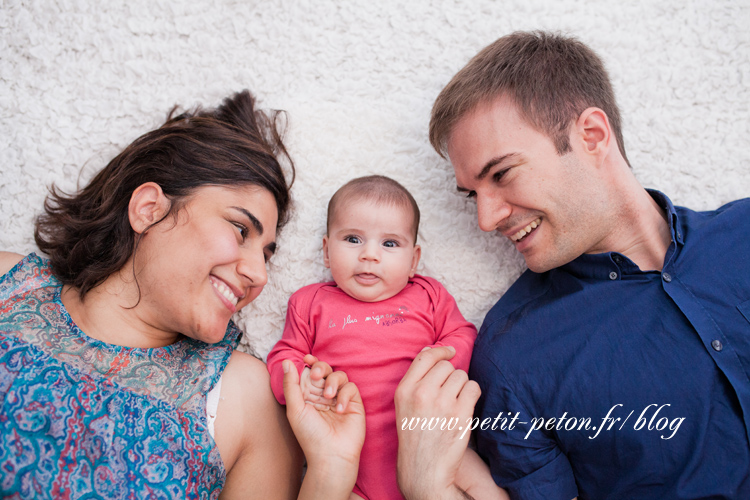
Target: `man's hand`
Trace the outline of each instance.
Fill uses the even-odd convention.
[[[437,347],[423,350],[415,359],[396,390],[395,401],[399,445],[398,458],[398,482],[403,495],[410,500],[429,499],[461,499],[470,498],[455,486],[456,473],[468,444],[468,433],[460,439],[473,414],[473,410],[481,392],[476,382],[470,381],[464,371],[454,369],[448,360],[456,353],[452,347]],[[419,427],[413,430],[407,428],[412,418],[425,419],[429,422],[430,418],[444,419],[458,418],[458,424],[451,430],[423,430]],[[402,430],[404,419],[408,425]]]

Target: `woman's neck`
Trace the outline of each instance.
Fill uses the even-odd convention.
[[[120,271],[113,274],[102,283],[93,288],[81,299],[78,289],[68,285],[64,286],[61,295],[61,301],[76,324],[87,336],[109,344],[138,348],[148,348],[163,347],[179,340],[180,334],[176,332],[167,332],[155,327],[149,319],[148,306],[139,300],[137,285],[133,279],[125,279]]]

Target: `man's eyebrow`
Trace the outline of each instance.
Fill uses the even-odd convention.
[[[250,221],[259,235],[262,235],[264,230],[262,223],[250,212],[242,207],[233,206],[229,207],[244,214]]]
[[[494,166],[514,157],[519,156],[519,153],[509,153],[492,159],[487,162],[479,174],[475,178],[475,180],[480,181],[487,176],[490,171]]]

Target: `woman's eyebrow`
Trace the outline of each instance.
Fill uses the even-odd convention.
[[[245,215],[251,222],[258,234],[262,236],[264,229],[262,223],[250,212],[244,208],[235,206],[229,207]]]

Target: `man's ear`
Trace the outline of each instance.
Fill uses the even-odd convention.
[[[160,220],[168,213],[171,206],[171,202],[166,196],[159,185],[153,182],[148,182],[141,185],[133,191],[128,207],[128,212],[130,224],[135,233],[142,234],[151,226]]]
[[[328,235],[324,235],[323,238],[323,248],[324,260],[324,264],[326,268],[330,268],[330,264],[328,248]]]
[[[421,247],[415,243],[413,251],[412,265],[410,271],[409,277],[412,278],[415,273],[420,260],[421,254]]]
[[[575,127],[575,139],[578,140],[583,147],[583,151],[586,153],[602,159],[606,156],[609,151],[610,145],[612,138],[612,132],[608,118],[605,112],[599,108],[591,107],[583,111],[576,122]]]

